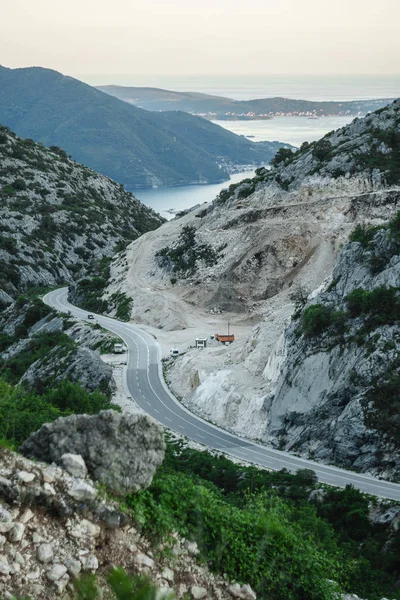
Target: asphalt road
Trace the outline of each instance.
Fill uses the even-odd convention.
[[[392,483],[308,460],[252,442],[229,433],[211,424],[190,412],[174,397],[165,384],[162,374],[160,347],[155,338],[137,326],[99,315],[95,315],[97,321],[101,326],[122,338],[128,348],[127,377],[127,387],[132,397],[143,410],[164,426],[192,440],[210,448],[218,450],[233,457],[275,470],[285,468],[292,472],[305,468],[314,470],[320,482],[341,487],[351,484],[362,491],[380,497],[400,501],[400,484]],[[46,294],[43,299],[46,304],[59,311],[87,320],[87,312],[70,304],[67,299],[67,287]]]

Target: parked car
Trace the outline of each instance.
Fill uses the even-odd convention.
[[[171,356],[178,356],[179,354],[179,350],[175,348],[171,348],[173,349],[170,349],[170,352]]]

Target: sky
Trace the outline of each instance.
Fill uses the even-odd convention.
[[[0,41],[0,64],[9,67],[41,66],[54,69],[76,77],[91,76],[112,75],[124,74],[219,75],[351,74],[378,74],[387,75],[400,73],[400,0],[131,0],[1,0]]]

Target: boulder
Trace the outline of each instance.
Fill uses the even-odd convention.
[[[26,456],[47,462],[61,464],[63,455],[68,454],[80,455],[84,461],[90,475],[95,479],[105,484],[114,491],[124,493],[135,492],[150,485],[155,471],[164,458],[165,446],[163,431],[150,417],[140,414],[121,414],[111,409],[92,416],[84,415],[73,415],[65,418],[61,417],[54,422],[43,425],[40,430],[32,434],[21,447],[21,452]]]
[[[82,566],[80,561],[72,558],[67,558],[64,562],[64,564],[67,569],[68,574],[72,576],[73,577],[78,577],[78,576],[81,571]]]
[[[97,492],[94,487],[85,481],[80,479],[73,480],[72,486],[68,490],[68,494],[73,498],[78,501],[82,502],[94,500],[97,496]]]
[[[154,566],[154,562],[151,558],[144,554],[139,552],[140,553],[135,554],[133,558],[134,561],[136,565],[140,567],[144,567],[152,569]]]
[[[61,463],[65,470],[73,476],[82,478],[86,477],[87,473],[87,468],[82,456],[75,454],[67,453],[61,456]]]
[[[16,543],[21,541],[24,535],[25,531],[25,526],[21,523],[16,522],[13,526],[9,533],[9,541],[12,542]]]
[[[47,576],[49,580],[55,582],[62,578],[67,572],[67,568],[66,566],[62,564],[56,563],[50,569],[47,573]]]
[[[191,595],[194,600],[201,600],[207,596],[207,591],[205,588],[195,585],[193,586],[192,586],[190,591]]]
[[[53,548],[51,544],[46,543],[41,545],[37,548],[37,556],[38,560],[42,563],[48,563],[52,561],[54,554]]]
[[[9,511],[6,509],[0,504],[0,521],[3,522],[10,522],[12,521],[12,517]]]

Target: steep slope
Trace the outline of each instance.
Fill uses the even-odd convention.
[[[249,182],[248,194],[252,193],[258,186],[263,187],[266,182],[286,190],[295,190],[311,185],[329,185],[331,180],[344,178],[348,180],[355,176],[370,180],[370,184],[374,187],[396,184],[400,183],[400,99],[362,119],[357,118],[349,125],[329,133],[321,139],[310,144],[304,143],[297,152],[282,148],[271,163],[275,168],[271,171],[260,169],[257,176]],[[234,193],[235,187],[231,186],[230,192],[221,195],[220,200],[225,201]]]
[[[269,420],[265,422],[266,437],[282,448],[299,451],[324,461],[334,462],[347,467],[380,474],[396,480],[400,479],[400,355],[399,351],[400,331],[400,212],[387,227],[366,229],[359,227],[350,238],[354,241],[342,250],[334,270],[331,285],[311,300],[285,333],[285,355],[274,393],[263,406]]]
[[[387,99],[339,102],[331,101],[322,102],[299,100],[280,97],[257,99],[242,101],[233,100],[229,98],[193,92],[180,92],[156,88],[136,87],[128,87],[113,85],[103,85],[96,88],[120,99],[148,110],[180,110],[192,113],[213,113],[217,115],[242,115],[252,111],[255,115],[281,113],[302,114],[309,113],[322,115],[332,115],[347,114],[355,116],[379,109],[394,99]]]
[[[274,143],[264,143],[256,144],[201,119],[182,113],[172,115],[151,113],[127,104],[79,81],[51,70],[39,68],[11,69],[0,67],[0,121],[21,135],[49,145],[61,146],[77,160],[129,187],[143,187],[197,183],[217,182],[228,179],[227,166],[233,164],[267,164],[282,144]]]
[[[177,347],[182,355],[166,364],[167,377],[174,391],[190,409],[228,429],[250,437],[308,453],[314,449],[303,440],[296,446],[295,425],[283,437],[285,422],[271,424],[273,398],[286,354],[283,334],[296,307],[300,308],[309,295],[331,277],[337,255],[357,224],[379,226],[390,219],[400,207],[400,185],[384,186],[396,172],[396,144],[383,146],[376,143],[381,135],[396,136],[399,106],[397,102],[386,109],[333,134],[329,138],[343,141],[335,150],[335,158],[318,159],[313,156],[313,149],[303,150],[294,157],[285,158],[270,172],[260,170],[256,178],[231,187],[221,193],[214,203],[195,209],[136,240],[113,265],[108,295],[121,291],[135,299],[131,316],[153,329],[167,356],[171,347]],[[351,465],[351,457],[340,458],[340,451],[346,457],[346,441],[344,433],[331,454],[320,452],[320,460],[342,460],[342,464]],[[388,476],[396,475],[384,462],[361,461],[353,466]],[[233,345],[226,347],[209,338],[212,334],[226,332],[228,320],[236,339]],[[208,336],[208,347],[200,352],[193,347],[196,336]],[[360,155],[377,165],[372,169],[360,163],[360,172],[351,173]],[[292,169],[296,169],[296,178],[288,187],[280,182]],[[379,349],[384,361],[390,358],[388,346]],[[379,447],[382,434],[376,430],[371,434]],[[312,172],[317,161],[325,171],[320,174]],[[336,176],[335,167],[339,162],[345,175]],[[317,432],[321,423],[308,423],[309,429]],[[323,384],[322,369],[315,369],[315,376]],[[297,355],[288,369],[298,365],[301,357]]]
[[[16,136],[6,128],[0,126],[0,289],[12,296],[34,285],[48,286],[70,281],[93,270],[95,263],[107,256],[112,256],[115,251],[148,230],[158,227],[164,221],[161,217],[138,201],[120,185],[84,166],[80,165],[69,159],[64,151],[57,147],[47,148],[30,140],[24,140]]]

